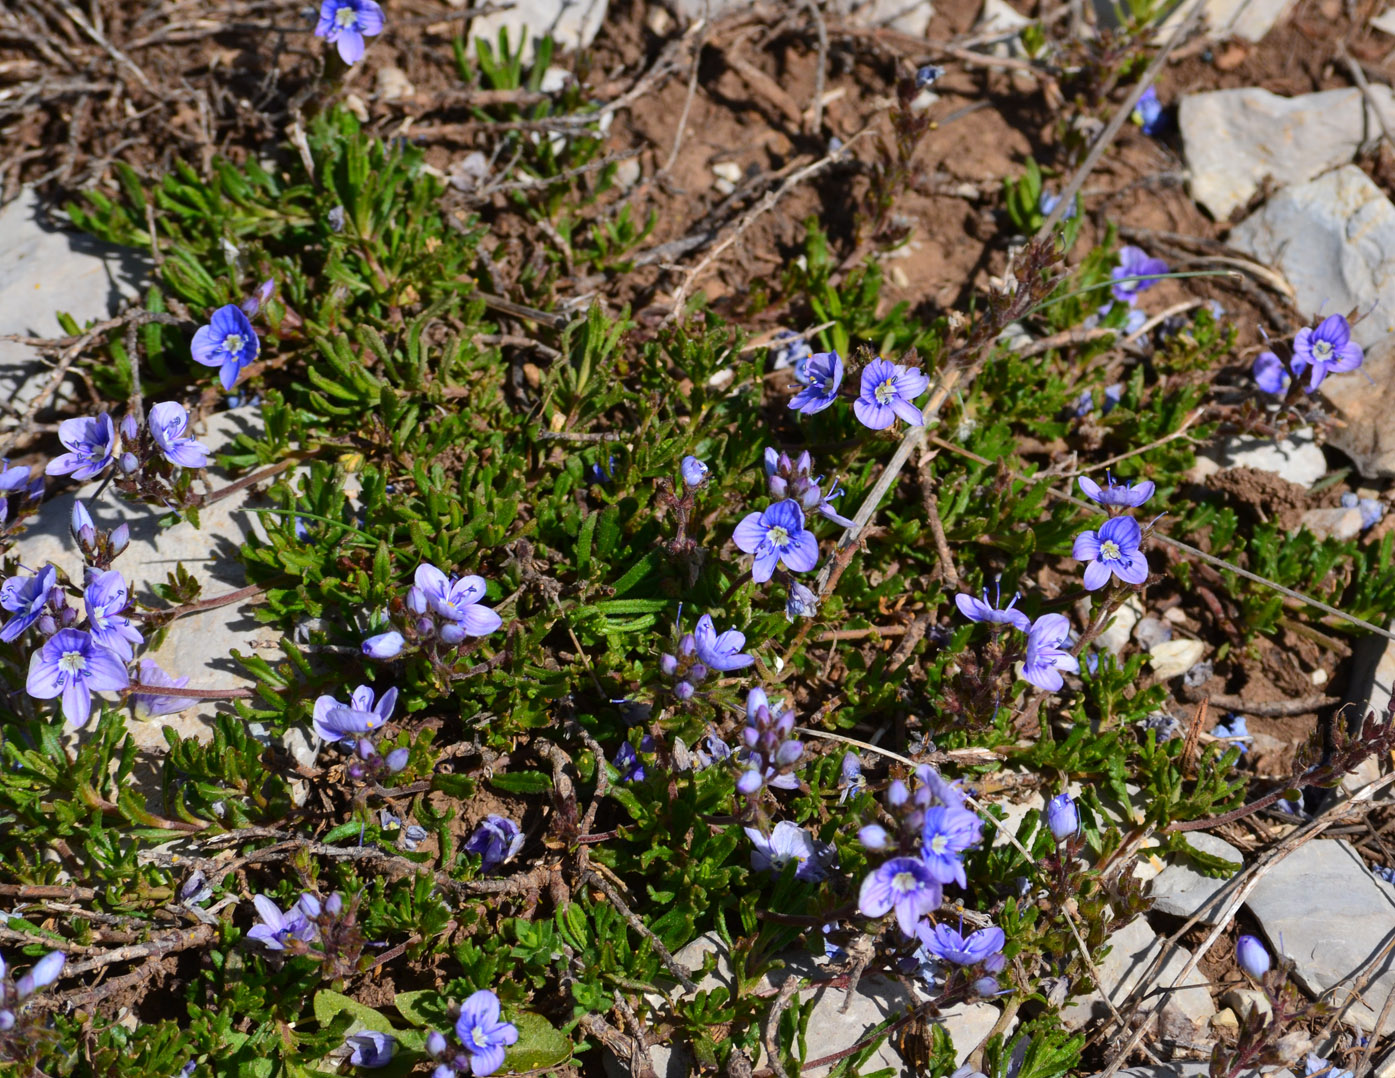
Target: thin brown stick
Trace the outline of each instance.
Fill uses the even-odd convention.
[[[635,931],[648,940],[662,963],[687,992],[695,992],[698,988],[686,969],[677,961],[658,937],[631,909],[612,884],[595,871],[588,868],[581,873],[583,881],[601,891]],[[599,768],[604,766],[603,759],[597,762]]]
[[[935,544],[941,575],[948,591],[954,592],[959,590],[960,582],[938,510],[934,476],[929,464],[938,453],[921,453],[917,464],[923,506]]]
[[[211,925],[199,925],[190,929],[182,929],[175,932],[157,937],[147,942],[120,947],[94,956],[84,961],[65,964],[60,974],[62,978],[73,977],[110,964],[142,958],[156,957],[194,948],[210,941],[217,933]]]

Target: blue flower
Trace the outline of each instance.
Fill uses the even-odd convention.
[[[740,550],[755,555],[752,578],[758,583],[768,582],[780,562],[792,572],[805,572],[814,569],[818,558],[818,544],[813,534],[805,529],[804,512],[799,503],[790,498],[770,505],[761,513],[749,514],[735,529],[733,539]]]
[[[797,863],[795,878],[815,883],[824,878],[833,860],[834,851],[830,846],[815,839],[809,832],[788,821],[779,821],[774,827],[769,837],[756,828],[746,827],[744,831],[752,843],[751,866],[755,872],[781,871],[787,863]]]
[[[998,926],[991,926],[974,931],[966,937],[959,931],[945,924],[937,924],[932,927],[927,924],[921,926],[918,936],[928,952],[943,960],[961,966],[972,966],[984,962],[1002,950],[1005,940],[1005,933]]]
[[[1252,978],[1261,979],[1270,969],[1270,956],[1264,945],[1257,937],[1250,935],[1242,935],[1237,940],[1236,953],[1237,961],[1242,970]]]
[[[1140,482],[1136,487],[1129,483],[1119,484],[1107,474],[1107,488],[1101,488],[1097,482],[1085,476],[1079,477],[1078,481],[1080,488],[1085,495],[1099,504],[1111,507],[1139,507],[1155,493],[1155,483],[1147,480]]]
[[[128,618],[121,614],[129,602],[127,585],[120,571],[110,570],[106,572],[93,573],[84,593],[90,633],[95,642],[113,651],[125,661],[130,662],[134,656],[133,645],[143,643],[143,637]]]
[[[322,907],[317,897],[305,892],[299,900],[284,912],[269,898],[263,895],[254,895],[252,902],[262,923],[253,926],[247,933],[247,938],[258,941],[271,950],[279,951],[286,950],[289,943],[294,950],[296,943],[308,943],[318,938],[319,932],[314,919],[319,917]]]
[[[1359,368],[1364,360],[1364,352],[1360,345],[1351,340],[1350,327],[1345,317],[1336,313],[1327,318],[1315,328],[1306,327],[1298,332],[1294,340],[1292,369],[1299,377],[1308,366],[1312,367],[1309,386],[1306,391],[1310,393],[1316,390],[1327,374],[1348,372]]]
[[[524,844],[524,837],[518,825],[511,820],[491,813],[485,817],[462,847],[465,851],[481,855],[481,872],[487,872],[510,860],[517,854]]]
[[[0,630],[0,641],[9,642],[15,640],[41,616],[56,579],[56,568],[47,564],[35,575],[23,578],[17,576],[8,578],[0,586],[0,606],[15,614]]]
[[[1101,588],[1109,581],[1111,574],[1131,585],[1141,585],[1147,582],[1148,568],[1147,557],[1140,552],[1141,530],[1136,521],[1126,515],[1108,519],[1098,531],[1088,530],[1075,537],[1071,555],[1078,560],[1088,562],[1083,579],[1085,589],[1092,591]]]
[[[1305,1065],[1305,1078],[1353,1078],[1353,1072],[1337,1068],[1326,1059],[1309,1052],[1306,1058]]]
[[[397,697],[396,687],[389,688],[376,703],[373,688],[361,684],[353,692],[350,703],[346,705],[328,695],[318,696],[313,709],[313,725],[316,735],[325,742],[356,741],[358,735],[379,728],[390,719]]]
[[[401,653],[405,645],[405,641],[401,633],[394,631],[388,631],[365,639],[362,643],[362,651],[365,656],[382,661],[394,658]]]
[[[1353,492],[1346,492],[1341,497],[1341,506],[1348,508],[1358,508],[1361,516],[1361,527],[1363,531],[1369,529],[1382,520],[1385,513],[1385,505],[1377,499],[1367,498],[1361,498]]]
[[[772,369],[777,370],[794,367],[794,377],[803,384],[808,382],[807,364],[813,354],[811,348],[803,335],[788,329],[777,330],[771,346]]]
[[[803,368],[807,385],[792,398],[788,407],[806,415],[814,414],[827,408],[836,400],[844,373],[844,363],[835,351],[814,354],[809,357]]]
[[[1047,613],[1036,619],[1028,633],[1026,656],[1023,665],[1023,676],[1025,680],[1046,691],[1058,691],[1064,684],[1061,671],[1079,672],[1079,661],[1063,648],[1070,634],[1070,623],[1064,615],[1057,613]]]
[[[229,304],[215,311],[208,325],[203,326],[195,333],[191,346],[192,358],[202,365],[220,368],[220,379],[224,389],[231,390],[243,370],[256,360],[259,350],[259,339],[247,317],[237,305]]]
[[[1038,203],[1038,210],[1044,216],[1049,216],[1060,202],[1061,196],[1053,194],[1044,189],[1040,193]],[[1061,220],[1069,220],[1076,216],[1076,204],[1074,200],[1062,215]]]
[[[693,648],[700,663],[706,667],[723,673],[750,666],[754,661],[752,656],[740,650],[745,644],[745,635],[733,628],[717,635],[711,615],[704,615],[698,620],[693,636]],[[695,673],[690,669],[688,677],[699,682],[707,672]]]
[[[642,781],[646,776],[644,765],[634,747],[627,741],[622,743],[617,751],[612,764],[620,773],[620,781],[626,783]]]
[[[692,489],[699,487],[705,482],[709,474],[709,467],[695,456],[687,455],[682,460],[680,467],[681,474],[686,487]]]
[[[1145,90],[1137,102],[1131,116],[1132,121],[1139,125],[1144,133],[1150,136],[1156,136],[1163,132],[1167,125],[1164,107],[1158,99],[1155,88],[1150,84]]]
[[[747,796],[754,795],[764,786],[786,789],[798,789],[799,781],[793,770],[799,763],[803,754],[803,742],[791,739],[795,724],[795,715],[792,709],[784,708],[782,702],[772,706],[763,688],[755,687],[749,691],[747,701],[747,724],[742,733],[746,748],[743,758],[747,768],[736,782],[736,791]]]
[[[955,598],[956,604],[961,613],[971,621],[989,623],[995,625],[1010,625],[1024,632],[1030,630],[1031,622],[1027,615],[1013,608],[1020,595],[1016,594],[1005,608],[999,608],[989,603],[985,587],[981,600],[964,593],[957,594]],[[1001,592],[997,599],[1001,602]]]
[[[942,887],[922,860],[912,857],[896,857],[885,862],[866,876],[860,888],[858,909],[865,916],[879,918],[894,910],[899,927],[906,937],[915,938],[918,921],[940,906],[943,896]]]
[[[868,428],[878,430],[892,426],[898,416],[910,425],[922,426],[924,421],[921,409],[912,402],[929,388],[929,380],[920,369],[901,366],[879,357],[867,365],[862,372],[860,394],[854,404],[854,411],[859,421]]]
[[[196,698],[141,693],[132,696],[133,710],[137,717],[145,719],[180,712],[197,703]],[[138,684],[143,686],[174,689],[187,687],[190,677],[173,678],[152,660],[143,659],[138,666]]]
[[[518,1042],[518,1030],[513,1024],[501,1021],[499,1000],[493,991],[485,989],[476,992],[463,1002],[455,1026],[456,1033],[470,1058],[470,1069],[475,1078],[487,1078],[503,1066],[506,1048]]]
[[[365,52],[364,37],[378,35],[384,27],[384,16],[381,7],[373,0],[324,0],[320,8],[319,19],[314,34],[336,45],[340,56],[345,63],[352,64],[361,59]]]
[[[208,449],[193,438],[182,437],[188,425],[187,411],[178,402],[161,402],[152,407],[149,414],[148,425],[155,444],[169,462],[183,468],[204,468],[208,462]]]
[[[915,76],[915,83],[917,90],[923,90],[942,77],[945,72],[943,67],[932,64],[926,64],[917,69]]]
[[[812,617],[817,614],[819,602],[816,593],[806,586],[795,581],[791,586],[785,609],[785,613],[788,621],[792,622],[802,617]]]
[[[376,1068],[384,1066],[390,1061],[396,1052],[397,1042],[392,1034],[369,1030],[347,1036],[345,1044],[351,1050],[348,1059],[350,1064],[363,1068]]]
[[[112,464],[117,447],[116,429],[110,416],[104,412],[93,418],[76,418],[63,421],[59,426],[58,436],[61,442],[70,451],[51,460],[45,468],[46,474],[53,475],[71,474],[76,480],[86,480],[97,476]]]
[[[502,619],[496,612],[480,604],[486,593],[486,582],[480,577],[474,574],[459,578],[448,578],[439,568],[424,562],[415,572],[415,584],[424,597],[427,608],[447,622],[441,629],[441,637],[447,644],[457,644],[466,636],[479,637],[497,630],[502,624]]]
[[[89,633],[65,627],[46,641],[31,657],[26,683],[26,691],[38,700],[61,698],[63,715],[76,729],[84,726],[90,717],[93,691],[119,691],[129,687],[129,676],[125,665],[117,654],[94,641]]]
[[[1113,283],[1111,291],[1115,299],[1121,302],[1132,304],[1137,294],[1154,286],[1157,282],[1156,276],[1168,273],[1168,265],[1160,259],[1149,257],[1140,247],[1126,246],[1119,251],[1120,264],[1111,271]]]
[[[922,832],[921,856],[934,878],[942,884],[956,882],[962,887],[968,885],[960,854],[980,840],[982,823],[974,812],[960,807],[947,805],[936,805],[925,810]]]
[[[1062,792],[1047,803],[1045,815],[1048,829],[1058,842],[1064,841],[1078,833],[1080,828],[1080,811],[1068,793]]]

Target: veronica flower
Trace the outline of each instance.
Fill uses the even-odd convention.
[[[314,920],[320,913],[321,908],[318,898],[305,892],[299,900],[283,913],[273,900],[263,895],[254,895],[252,902],[262,923],[253,926],[247,933],[247,938],[258,941],[271,950],[279,951],[286,950],[288,943],[307,943],[318,938],[318,928]]]
[[[1088,497],[1098,503],[1110,507],[1139,507],[1155,493],[1155,484],[1149,480],[1142,481],[1136,487],[1130,483],[1119,484],[1107,473],[1107,487],[1103,488],[1095,481],[1086,476],[1079,477],[1078,482],[1081,490]]]
[[[486,593],[486,582],[480,577],[474,574],[459,578],[449,578],[437,567],[423,562],[415,572],[415,583],[423,594],[430,610],[450,623],[441,629],[441,638],[450,644],[458,643],[466,636],[479,637],[497,630],[502,624],[502,619],[496,612],[480,604]]]
[[[512,859],[523,846],[525,839],[520,827],[511,820],[498,815],[490,814],[481,821],[462,848],[467,852],[479,854],[481,858],[481,871],[487,872]]]
[[[687,455],[682,460],[680,467],[681,474],[686,487],[692,489],[699,487],[706,481],[710,470],[706,464],[695,456]]]
[[[900,930],[908,937],[914,938],[919,920],[938,908],[942,900],[942,887],[921,859],[911,857],[897,857],[887,861],[869,874],[861,884],[858,910],[867,917],[879,918],[894,910]]]
[[[10,642],[16,639],[41,616],[56,579],[56,568],[47,564],[35,575],[23,578],[16,576],[8,578],[0,585],[0,607],[15,614],[0,629],[0,641]]]
[[[841,764],[839,786],[841,790],[839,801],[840,805],[850,797],[855,796],[867,789],[863,777],[861,760],[855,752],[849,751],[844,754]]]
[[[789,498],[768,506],[763,512],[749,514],[737,527],[732,538],[738,548],[755,556],[752,575],[757,584],[769,581],[778,563],[795,572],[807,572],[817,565],[818,544],[813,534],[805,529],[804,513],[799,503]]]
[[[1124,246],[1119,252],[1120,264],[1110,272],[1114,282],[1110,289],[1114,298],[1121,302],[1132,304],[1138,294],[1154,286],[1157,282],[1155,278],[1168,272],[1168,266],[1163,260],[1150,257],[1140,248],[1133,246]]]
[[[1062,196],[1053,194],[1044,189],[1039,193],[1038,210],[1044,216],[1049,216],[1060,202]],[[1076,205],[1074,199],[1062,215],[1061,220],[1071,220],[1076,214]]]
[[[1015,594],[1006,607],[999,608],[989,603],[985,586],[981,600],[964,593],[957,594],[955,598],[956,604],[961,613],[971,621],[989,623],[995,625],[1010,625],[1024,632],[1030,629],[1031,622],[1026,614],[1013,608],[1021,593]],[[1000,591],[997,600],[1001,601]]]
[[[934,878],[941,883],[957,882],[961,887],[968,886],[960,854],[980,840],[982,824],[976,814],[966,809],[953,806],[935,805],[925,810],[922,832],[921,856]]]
[[[930,953],[943,960],[959,966],[972,966],[983,962],[1001,950],[1005,942],[1005,933],[998,926],[990,926],[973,932],[966,937],[960,932],[945,924],[938,924],[932,927],[926,924],[920,927],[919,938]]]
[[[1350,327],[1345,317],[1335,314],[1325,319],[1316,328],[1306,327],[1298,332],[1294,341],[1292,367],[1295,375],[1301,376],[1304,370],[1311,365],[1312,371],[1307,392],[1314,392],[1328,374],[1348,372],[1360,368],[1364,359],[1364,352],[1360,345],[1351,340]]]
[[[868,428],[876,430],[889,428],[898,416],[910,425],[923,426],[924,419],[920,408],[912,402],[929,388],[929,380],[921,370],[900,365],[879,357],[867,365],[862,372],[860,395],[854,403],[854,411],[859,421]]]
[[[370,658],[381,661],[390,660],[400,654],[405,645],[405,640],[401,633],[394,631],[388,631],[365,639],[362,643],[361,648],[364,655]]]
[[[802,380],[808,383],[790,401],[788,407],[806,415],[814,414],[827,408],[836,400],[844,373],[844,365],[837,351],[812,354],[802,366]]]
[[[246,315],[235,305],[230,304],[216,310],[208,323],[195,333],[191,346],[192,358],[202,365],[220,368],[220,380],[225,390],[231,390],[243,370],[256,360],[260,348],[259,339]]]
[[[132,696],[132,704],[135,715],[139,718],[146,719],[179,712],[198,702],[195,698],[153,694],[137,693]],[[152,660],[142,659],[138,667],[138,683],[146,686],[173,689],[187,687],[190,677],[173,678]]]
[[[1270,956],[1262,942],[1254,935],[1241,935],[1237,941],[1236,951],[1237,961],[1242,970],[1251,977],[1257,980],[1263,978],[1270,968]]]
[[[769,836],[754,828],[744,828],[746,835],[752,841],[751,866],[754,871],[781,871],[787,863],[796,862],[795,878],[815,883],[824,878],[833,858],[833,848],[815,839],[809,832],[788,821],[777,822]]]
[[[612,762],[614,766],[620,774],[620,781],[626,783],[642,781],[646,776],[644,765],[634,747],[627,740],[620,745]]]
[[[1305,1078],[1353,1078],[1353,1071],[1338,1069],[1326,1059],[1309,1052],[1306,1058],[1305,1065]]]
[[[798,776],[790,769],[800,762],[803,752],[803,743],[792,739],[796,718],[792,709],[785,708],[782,701],[772,706],[763,688],[755,687],[749,691],[747,701],[747,724],[741,732],[745,743],[747,770],[737,779],[736,790],[746,796],[756,794],[763,786],[785,789],[798,789]]]
[[[313,709],[313,725],[316,735],[325,742],[356,740],[356,735],[377,729],[390,719],[397,697],[396,687],[389,688],[376,703],[373,688],[361,684],[353,691],[350,704],[344,704],[329,695],[318,696]]]
[[[29,486],[31,482],[30,470],[27,466],[19,465],[11,465],[7,459],[0,459],[0,494],[9,494]]]
[[[253,294],[243,301],[241,308],[244,314],[250,319],[257,314],[261,306],[269,301],[275,291],[275,280],[270,278],[261,284]]]
[[[1103,587],[1113,575],[1131,585],[1143,585],[1148,579],[1148,565],[1146,557],[1140,550],[1141,530],[1136,521],[1126,515],[1108,519],[1098,531],[1088,530],[1075,537],[1071,555],[1078,560],[1089,562],[1085,570],[1083,582],[1086,589],[1092,591]]]
[[[795,581],[791,586],[785,609],[785,613],[788,621],[792,622],[802,617],[812,617],[816,615],[819,603],[817,595],[808,587]]]
[[[697,622],[693,636],[693,645],[698,659],[705,667],[722,672],[727,672],[751,665],[754,661],[752,656],[741,651],[746,639],[743,633],[733,628],[717,635],[711,615],[703,615]]]
[[[207,465],[209,452],[206,447],[194,439],[183,436],[188,424],[188,416],[183,406],[175,402],[161,402],[151,408],[148,419],[148,426],[155,444],[170,463],[185,468],[201,468]]]
[[[1077,834],[1081,824],[1079,810],[1068,792],[1063,792],[1050,800],[1047,804],[1045,814],[1047,826],[1056,841],[1061,842]]]
[[[918,90],[924,90],[944,75],[945,70],[942,66],[930,64],[919,67],[915,74],[915,85]]]
[[[345,1043],[350,1050],[348,1061],[352,1065],[363,1068],[376,1068],[384,1066],[393,1058],[397,1048],[397,1042],[392,1034],[369,1030],[347,1036]]]
[[[384,15],[380,5],[372,0],[323,0],[314,34],[336,45],[341,59],[348,64],[356,63],[365,53],[365,36],[377,36],[384,27]]]
[[[1063,685],[1062,670],[1075,673],[1079,671],[1079,661],[1061,647],[1069,638],[1070,626],[1067,617],[1058,613],[1047,613],[1037,619],[1028,632],[1027,650],[1023,668],[1023,679],[1046,691],[1058,691]]]
[[[128,663],[134,658],[133,645],[143,643],[143,637],[128,618],[121,614],[129,602],[127,585],[121,572],[114,570],[92,574],[84,593],[90,633],[95,642],[111,650]]]
[[[1166,117],[1163,106],[1158,99],[1154,85],[1150,85],[1145,90],[1137,102],[1131,116],[1132,121],[1139,125],[1144,133],[1150,136],[1157,136],[1166,128]]]
[[[710,730],[704,742],[704,746],[697,747],[694,752],[696,770],[702,770],[730,757],[733,749],[721,738],[715,730]]]
[[[465,1050],[470,1054],[470,1068],[475,1078],[487,1078],[503,1066],[506,1048],[518,1042],[518,1030],[513,1024],[501,1021],[499,1000],[493,991],[485,989],[474,993],[463,1002],[454,1028]]]
[[[76,729],[84,726],[90,716],[93,691],[120,691],[130,686],[126,667],[118,655],[94,641],[89,633],[65,627],[55,633],[31,657],[25,689],[34,698],[46,700],[61,697],[63,715]]]
[[[104,412],[93,418],[76,418],[63,421],[59,426],[58,436],[61,442],[69,451],[51,460],[44,470],[49,475],[71,474],[76,480],[86,480],[97,476],[112,464],[118,446],[116,429],[110,416]]]

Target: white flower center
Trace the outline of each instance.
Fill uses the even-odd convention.
[[[346,29],[355,26],[357,21],[357,14],[352,8],[346,7],[342,7],[336,12],[335,21],[338,26]]]
[[[224,339],[222,346],[225,351],[239,357],[246,343],[244,337],[239,334],[228,334]]]
[[[489,1047],[487,1039],[484,1034],[483,1030],[479,1027],[473,1027],[470,1031],[470,1040],[476,1048],[483,1049]]]
[[[1325,340],[1318,340],[1312,344],[1312,352],[1316,360],[1321,361],[1325,360],[1332,354],[1333,350],[1331,343]]]
[[[899,893],[905,894],[916,890],[918,882],[915,876],[909,872],[900,872],[895,875],[892,880],[892,888]]]
[[[78,651],[69,651],[63,653],[59,661],[59,666],[65,673],[75,676],[79,674],[85,669],[86,663],[84,655]]]
[[[894,379],[889,378],[876,387],[874,394],[877,403],[884,406],[890,403],[897,395]]]
[[[769,529],[767,533],[767,538],[774,546],[782,548],[788,544],[789,540],[789,533],[785,527],[777,525]]]
[[[1117,561],[1122,559],[1121,550],[1117,543],[1111,540],[1106,540],[1101,545],[1102,560]]]
[[[935,836],[930,843],[930,849],[937,854],[945,854],[948,844],[948,840],[947,836],[941,834]]]

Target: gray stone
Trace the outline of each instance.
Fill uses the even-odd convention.
[[[56,317],[60,311],[72,315],[80,325],[114,315],[122,301],[137,294],[138,286],[145,276],[147,264],[137,251],[105,245],[85,235],[60,230],[44,219],[39,199],[31,189],[24,188],[16,199],[0,209],[0,335],[30,335],[48,339],[65,335]],[[38,363],[34,350],[23,343],[0,341],[0,399],[22,406],[41,390],[52,367]]]
[[[800,1062],[825,1058],[852,1046],[888,1020],[902,1015],[919,1002],[899,982],[875,973],[862,976],[845,1013],[846,991],[838,986],[805,987],[795,995],[801,1005],[813,1004]],[[999,1009],[984,1001],[947,1007],[936,1020],[951,1035],[959,1064],[980,1046],[1000,1017]],[[674,958],[696,975],[711,954],[715,956],[714,968],[697,980],[697,992],[709,992],[718,988],[735,989],[727,945],[714,933],[706,933],[675,952]],[[771,970],[762,978],[758,991],[771,995],[790,976],[814,979],[827,969],[827,959],[800,951],[781,956],[782,966]],[[670,1078],[692,1073],[693,1057],[687,1044],[671,1041],[649,1047],[650,1061],[659,1075]],[[865,1071],[889,1068],[908,1078],[913,1073],[892,1045],[883,1040],[864,1066]],[[627,1062],[605,1052],[606,1072],[617,1078],[631,1073]],[[836,1062],[816,1067],[802,1066],[802,1073],[815,1077],[826,1074]],[[645,996],[651,1007],[659,1010],[666,1005],[663,995],[652,993]]]
[[[1395,37],[1395,7],[1390,7],[1370,20],[1371,26]]]
[[[1202,641],[1186,638],[1158,642],[1148,653],[1150,665],[1156,678],[1160,681],[1165,681],[1185,673],[1202,660],[1206,651],[1206,646]]]
[[[1261,41],[1271,28],[1287,14],[1296,0],[1203,0],[1205,22],[1209,36],[1215,39],[1238,38],[1252,42]],[[1175,4],[1171,14],[1159,27],[1155,41],[1160,43],[1172,34],[1189,13],[1191,5],[1179,2]],[[1097,10],[1107,0],[1095,0]],[[1118,26],[1117,19],[1111,24]]]
[[[1163,620],[1149,616],[1140,620],[1134,628],[1134,637],[1144,650],[1150,650],[1163,643],[1170,641],[1173,635],[1171,626]]]
[[[1344,540],[1356,537],[1362,530],[1361,512],[1358,508],[1333,507],[1311,509],[1304,512],[1300,520],[1301,525],[1320,537]]]
[[[515,52],[523,41],[523,63],[530,63],[535,53],[537,42],[545,36],[551,36],[558,52],[581,50],[589,46],[595,38],[606,16],[609,0],[513,0],[507,10],[498,10],[476,17],[470,22],[469,31],[472,53],[475,41],[483,41],[497,52],[500,30],[507,31],[510,50]]]
[[[1318,178],[1280,191],[1261,209],[1236,226],[1230,234],[1229,244],[1282,273],[1294,290],[1297,308],[1303,312],[1347,312],[1354,308],[1370,313],[1352,326],[1353,339],[1367,348],[1391,334],[1395,310],[1395,206],[1359,167],[1347,164]],[[1358,375],[1333,375],[1327,381],[1336,382],[1346,378],[1364,387],[1369,385]]]
[[[1306,182],[1339,165],[1351,163],[1362,146],[1380,133],[1375,113],[1359,89],[1351,88],[1283,97],[1255,86],[1186,95],[1179,104],[1179,124],[1193,197],[1220,221],[1258,192],[1267,177],[1280,186]],[[1377,96],[1389,123],[1395,112],[1388,87],[1378,87],[1386,92]]]
[[[926,35],[934,10],[930,0],[830,0],[826,7],[829,14],[862,26],[885,27],[910,36],[922,37]],[[748,6],[745,0],[666,0],[679,17],[689,22],[706,17],[715,18],[735,9]]]
[[[1371,478],[1395,478],[1395,426],[1388,403],[1395,380],[1395,338],[1386,338],[1367,348],[1363,365],[1357,372],[1324,378],[1320,388],[1321,395],[1336,408],[1342,421],[1329,436],[1331,444],[1349,457],[1361,475]],[[1371,318],[1379,317],[1380,311],[1373,311]]]
[[[298,765],[307,769],[314,768],[320,746],[316,744],[317,738],[309,728],[302,726],[295,726],[286,730],[281,737],[282,746]]]
[[[1345,841],[1317,840],[1305,844],[1266,871],[1246,902],[1270,942],[1295,962],[1294,974],[1302,988],[1341,1009],[1344,1023],[1371,1032],[1381,1004],[1395,989],[1395,957],[1389,954],[1374,968],[1375,978],[1365,986],[1361,999],[1350,999],[1352,975],[1389,944],[1395,933],[1395,898],[1377,882],[1355,851]],[[1384,1032],[1395,1030],[1394,1018],[1387,1020]]]
[[[1373,712],[1378,720],[1384,717],[1390,705],[1395,682],[1395,641],[1369,634],[1357,640],[1353,647],[1353,664],[1344,698],[1343,712],[1347,715],[1348,733],[1358,733],[1368,714]],[[1387,627],[1395,630],[1395,620]]]
[[[1068,1028],[1077,1029],[1094,1019],[1109,1018],[1111,1013],[1104,996],[1120,1008],[1165,944],[1140,916],[1109,937],[1111,951],[1099,965],[1102,990],[1072,1001],[1062,1012],[1062,1020]],[[1202,1037],[1215,1010],[1204,976],[1195,968],[1182,983],[1183,989],[1168,993],[1167,1002],[1156,1020],[1160,1027],[1154,1031],[1164,1038],[1192,1042]],[[1191,957],[1183,948],[1172,949],[1153,983],[1160,988],[1170,986]]]
[[[247,510],[250,492],[245,490],[202,509],[198,530],[185,520],[166,528],[159,523],[169,512],[119,499],[110,487],[99,499],[92,496],[101,480],[47,501],[15,546],[20,562],[33,568],[51,562],[66,572],[70,580],[81,581],[83,561],[68,530],[74,499],[80,496],[98,528],[111,528],[125,520],[131,531],[131,545],[113,563],[126,577],[132,596],[160,608],[167,605],[152,594],[151,585],[163,582],[179,563],[204,584],[203,598],[212,598],[244,586],[246,581],[236,552],[251,531],[266,536],[258,515]],[[243,605],[231,605],[181,617],[169,626],[164,641],[155,651],[137,649],[137,659],[151,659],[172,676],[190,678],[189,687],[209,689],[246,686],[246,675],[229,654],[235,648],[249,655],[259,646],[276,647],[280,635],[260,627]],[[146,719],[128,718],[127,727],[140,749],[162,753],[167,747],[161,730],[169,726],[184,737],[211,738],[215,714],[232,708],[230,702],[201,700],[180,713]],[[227,447],[238,432],[256,433],[261,423],[259,408],[243,408],[210,416],[204,431],[195,432],[212,451]]]
[[[1204,455],[1198,455],[1192,477],[1199,482],[1215,472],[1228,468],[1247,467],[1276,474],[1303,487],[1309,487],[1327,473],[1326,457],[1316,442],[1311,428],[1301,428],[1282,440],[1248,437],[1233,438],[1210,450]]]
[[[1198,914],[1202,924],[1215,925],[1222,914],[1224,904],[1216,899],[1217,893],[1226,885],[1226,880],[1206,876],[1195,870],[1182,855],[1167,866],[1155,879],[1152,886],[1153,908],[1159,912],[1185,918]],[[1243,855],[1223,839],[1203,832],[1192,832],[1187,835],[1187,842],[1201,852],[1232,862],[1238,867],[1243,864]]]
[[[1236,1016],[1242,1017],[1256,1010],[1267,1020],[1272,1014],[1272,1006],[1264,993],[1253,989],[1230,989],[1222,996],[1222,1002],[1233,1011]]]

